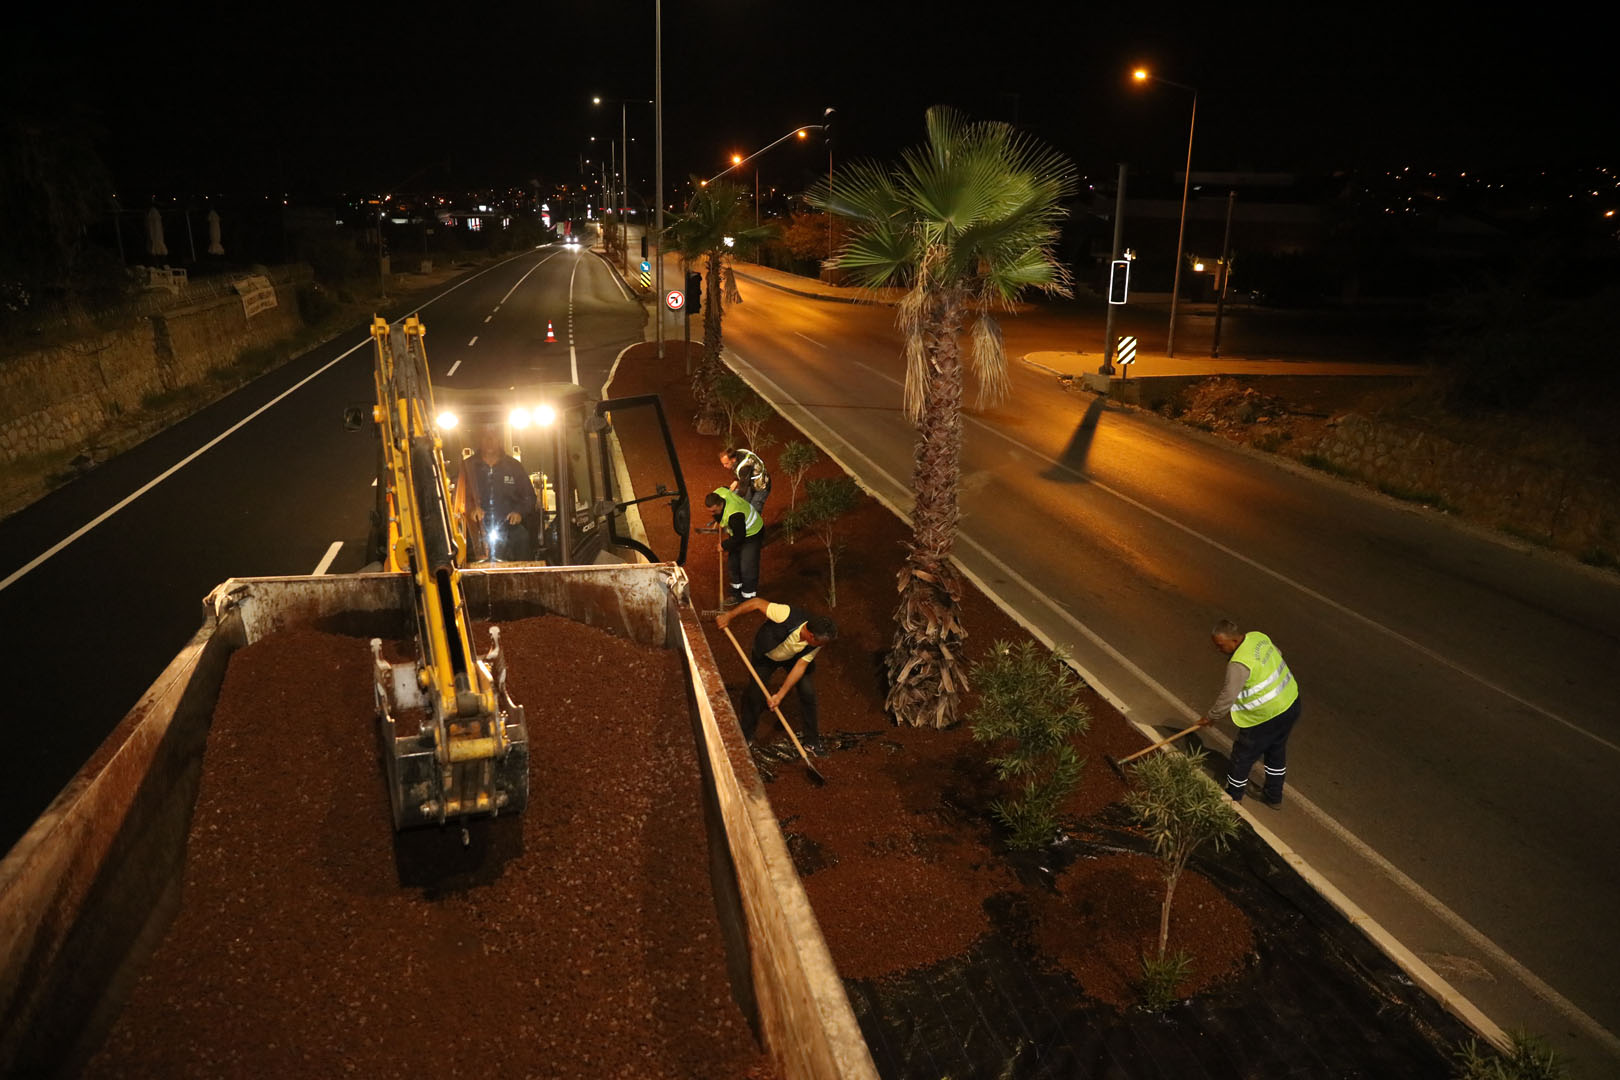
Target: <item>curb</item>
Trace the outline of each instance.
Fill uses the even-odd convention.
[[[1512,1047],[1508,1035],[1469,999],[1412,952],[1260,822],[1240,802],[1234,807],[1259,837],[1313,889],[1410,978],[1452,1014],[1504,1053]],[[843,460],[792,418],[738,367],[738,362],[752,368],[727,347],[721,353],[728,366],[783,418],[820,449],[866,492],[906,523],[910,518],[885,496],[867,486]],[[1009,603],[988,583],[964,565],[954,553],[951,561],[991,602],[1051,650],[1056,643]],[[1065,658],[1083,679],[1149,741],[1158,741],[1157,732],[1130,717],[1127,706],[1118,695],[1070,658]]]
[[[896,307],[897,301],[886,300],[879,298],[850,297],[824,294],[804,289],[798,289],[746,273],[732,267],[736,277],[780,291],[812,299],[830,302],[874,306]]]

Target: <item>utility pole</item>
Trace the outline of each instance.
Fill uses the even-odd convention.
[[[662,244],[664,221],[663,137],[662,114],[661,23],[661,0],[655,0],[655,146],[656,230],[653,248],[657,285],[655,300],[657,315],[657,355],[661,361],[664,357],[664,269],[662,255]]]
[[[1211,356],[1218,358],[1221,331],[1231,266],[1230,243],[1232,218],[1236,195],[1236,190],[1229,190],[1221,262],[1221,287],[1218,294],[1215,320],[1214,324]]]
[[[1190,180],[1190,165],[1196,119],[1197,93],[1194,89],[1186,161],[1184,172],[1184,187],[1182,199],[1176,258],[1174,270],[1166,353],[1168,357],[1174,358],[1174,351],[1177,309],[1179,294],[1179,281],[1182,268],[1186,217]]]
[[[626,113],[627,107],[625,100],[621,98],[621,145],[620,164],[621,169],[620,186],[621,196],[619,217],[620,241],[624,275],[628,279],[628,256],[627,233],[625,219],[628,202],[628,183],[629,175]]]
[[[1112,273],[1112,263],[1120,258],[1126,190],[1127,163],[1119,163],[1110,270]],[[1118,305],[1108,302],[1106,312],[1104,358],[1098,373],[1111,376],[1114,372],[1112,361],[1115,353],[1115,316]]]

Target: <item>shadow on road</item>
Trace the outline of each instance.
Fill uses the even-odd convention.
[[[1100,395],[1094,397],[1059,459],[1062,467],[1051,467],[1040,474],[1044,479],[1073,483],[1084,482],[1085,463],[1102,413],[1106,406],[1106,398]]]

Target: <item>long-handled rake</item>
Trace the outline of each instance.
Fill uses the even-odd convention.
[[[1199,722],[1191,726],[1136,752],[1117,760],[1111,756],[1105,755],[1105,759],[1114,772],[1122,779],[1127,779],[1123,770],[1123,766],[1133,761],[1165,746],[1197,730],[1204,725]]]
[[[778,706],[774,711],[782,727],[789,737],[809,771],[811,782],[817,786],[826,785],[826,779],[811,761],[805,749]],[[770,693],[735,636],[728,627],[721,627],[731,641],[762,694],[769,698]]]

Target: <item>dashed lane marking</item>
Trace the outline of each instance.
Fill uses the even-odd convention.
[[[343,545],[343,541],[335,541],[329,547],[321,560],[312,572],[312,576],[321,576],[326,573]]]
[[[453,376],[460,365],[461,367],[462,360],[458,359],[450,368],[446,373],[446,377]]]

